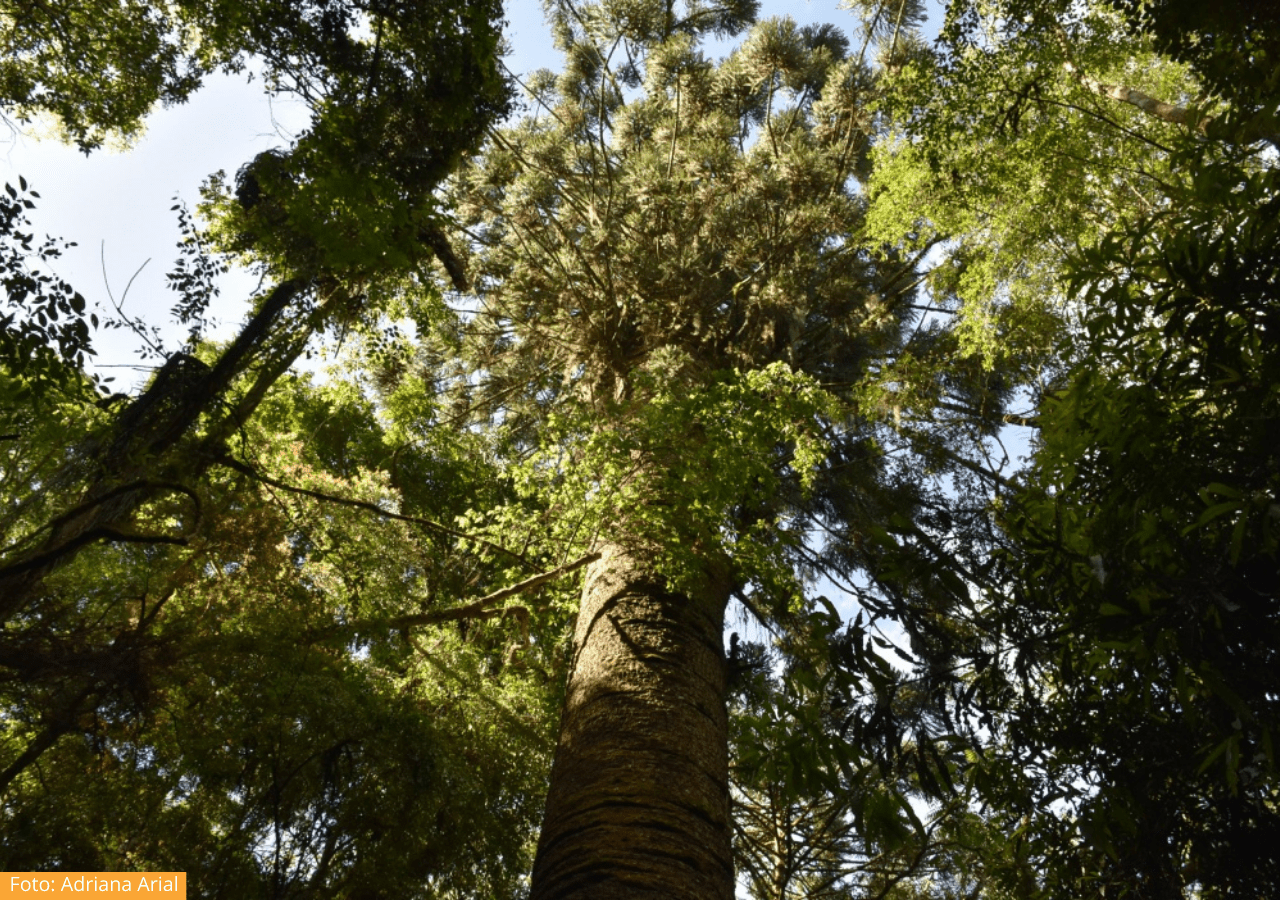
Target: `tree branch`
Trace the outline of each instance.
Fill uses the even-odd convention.
[[[571,562],[531,577],[514,585],[498,590],[471,603],[448,609],[404,615],[390,618],[361,620],[323,629],[312,636],[322,639],[376,631],[391,631],[464,620],[486,619],[509,615],[519,616],[526,641],[528,636],[527,609],[519,606],[495,608],[494,605],[512,596],[532,590],[557,579],[601,558],[600,552],[591,552]]]
[[[996,472],[985,468],[955,452],[942,447],[942,454],[955,463],[975,474],[996,484],[1010,491],[1015,492],[1019,490],[1018,485]]]
[[[1064,54],[1063,68],[1085,88],[1097,95],[1132,106],[1153,117],[1171,124],[1182,126],[1207,136],[1208,130],[1218,119],[1213,116],[1194,117],[1192,110],[1160,100],[1135,89],[1122,85],[1103,82],[1085,73],[1075,62],[1065,34],[1059,26],[1056,36]],[[1280,135],[1254,130],[1239,136],[1246,144],[1264,141],[1280,150]]]
[[[38,569],[53,562],[87,544],[100,539],[115,543],[165,544],[181,546],[187,546],[187,538],[164,535],[153,535],[123,532],[110,527],[102,526],[80,533],[70,540],[46,552],[0,569],[0,577],[9,577]]]
[[[1000,419],[1003,423],[1023,427],[1040,428],[1038,417],[1029,417],[1013,413],[1001,414]],[[985,418],[979,410],[960,404],[944,401],[938,401],[935,405],[939,408],[963,414],[971,418]]]
[[[557,579],[597,560],[602,556],[598,551],[584,555],[573,561],[490,594],[472,603],[446,610],[408,615],[366,624],[392,629],[427,625],[470,618],[487,617],[505,613],[506,609],[492,609],[493,605],[509,597],[534,589]]]
[[[141,480],[120,485],[104,494],[84,502],[57,516],[24,537],[4,548],[0,548],[0,554],[11,552],[46,531],[56,530],[74,519],[115,498],[135,491],[165,489],[182,494],[191,500],[195,508],[197,521],[201,515],[201,503],[199,497],[190,488],[178,483]],[[7,570],[0,567],[0,573]]]
[[[452,529],[432,520],[421,517],[407,516],[389,511],[373,503],[342,497],[289,484],[273,478],[226,454],[221,454],[213,461],[258,481],[284,491],[331,503],[365,510],[390,519],[420,525],[457,538],[474,542],[497,552],[513,557],[527,566],[529,562],[523,555],[477,536]]]

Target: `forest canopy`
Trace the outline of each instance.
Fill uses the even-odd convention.
[[[206,179],[197,210],[175,207],[183,237],[169,282],[185,340],[135,393],[110,393],[89,364],[98,328],[147,324],[101,320],[87,294],[55,274],[62,240],[38,240],[40,196],[22,177],[0,195],[0,860],[11,871],[185,871],[196,897],[639,898],[1226,898],[1280,894],[1280,801],[1274,741],[1280,721],[1280,386],[1280,21],[1253,2],[952,0],[941,22],[913,0],[851,0],[844,21],[803,26],[747,0],[551,0],[544,5],[562,69],[513,74],[501,62],[503,9],[492,3],[0,3],[0,109],[11,122],[52,121],[83,152],[135,138],[156,104],[183,103],[210,74],[256,72],[267,91],[305,103],[310,124],[292,141]],[[228,341],[206,336],[231,266],[259,276],[246,320]],[[295,364],[320,345],[337,361],[321,376]]]

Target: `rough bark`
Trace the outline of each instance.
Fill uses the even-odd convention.
[[[532,900],[661,898],[665,900],[733,900],[734,885],[730,840],[725,656],[723,646],[723,621],[729,593],[728,580],[710,574],[698,590],[683,595],[670,591],[637,554],[609,545],[588,571],[574,639],[574,653],[545,816],[533,873]]]

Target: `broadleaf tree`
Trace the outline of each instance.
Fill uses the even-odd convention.
[[[1194,10],[1177,3],[1048,5],[951,3],[941,54],[917,59],[904,75],[898,109],[912,108],[898,152],[879,169],[877,228],[896,221],[898,240],[937,228],[958,250],[935,281],[959,315],[976,321],[997,355],[1032,351],[1019,307],[1058,325],[1038,338],[1048,361],[1034,403],[1035,453],[1024,476],[1001,487],[996,553],[953,619],[962,625],[947,642],[918,642],[957,714],[972,723],[975,750],[964,777],[999,839],[973,842],[968,866],[992,873],[986,889],[996,896],[1236,896],[1272,894],[1278,877],[1269,847],[1275,839],[1274,686],[1267,662],[1275,636],[1274,534],[1262,510],[1275,495],[1274,433],[1270,341],[1275,304],[1273,135],[1277,100],[1274,37],[1249,5]]]
[[[208,7],[127,7],[118,18],[63,4],[23,5],[4,14],[4,109],[14,117],[53,116],[87,152],[110,132],[128,136],[156,99],[181,100],[207,68],[257,57],[271,90],[296,92],[312,109],[311,126],[287,149],[262,154],[237,173],[235,194],[216,176],[206,195],[212,230],[199,237],[184,213],[183,259],[173,275],[179,322],[193,326],[190,345],[171,353],[139,396],[100,396],[82,367],[94,321],[80,295],[41,269],[58,245],[36,243],[23,218],[33,206],[26,183],[7,191],[5,221],[3,554],[0,558],[5,728],[0,763],[6,868],[185,868],[210,896],[284,896],[301,889],[354,896],[376,894],[387,875],[406,889],[470,892],[497,871],[510,887],[525,830],[472,855],[423,835],[449,835],[448,820],[476,821],[475,804],[528,817],[513,793],[495,800],[496,773],[463,762],[470,750],[425,723],[450,705],[462,718],[457,736],[486,727],[451,703],[417,695],[408,647],[365,666],[354,658],[363,581],[354,570],[335,580],[306,566],[322,553],[310,541],[334,521],[264,510],[261,492],[310,497],[382,522],[386,499],[344,496],[386,476],[382,457],[352,461],[345,447],[323,460],[344,484],[326,491],[263,475],[249,455],[270,446],[265,468],[284,467],[277,431],[255,445],[248,436],[285,371],[318,333],[372,327],[392,295],[415,295],[427,319],[440,300],[416,273],[433,256],[449,258],[432,190],[507,106],[508,88],[497,67],[500,7],[483,3],[372,9],[346,4],[233,5],[207,20]],[[266,285],[242,330],[224,347],[200,341],[219,261],[205,249],[228,251],[259,267]],[[397,455],[397,473],[480,471],[433,452]],[[399,779],[404,806],[396,826],[373,808]],[[386,608],[373,608],[379,636],[401,634]],[[373,582],[393,586],[416,566],[396,556],[402,569]],[[453,532],[428,517],[405,515],[440,535]],[[380,432],[355,416],[350,436]],[[453,669],[464,682],[479,676],[469,662]],[[94,53],[60,52],[84,38]],[[137,50],[158,40],[167,48],[152,57]],[[394,613],[418,601],[404,591]],[[522,722],[493,697],[491,709]],[[240,572],[252,596],[236,596]]]
[[[457,615],[455,598],[486,588],[475,561],[423,513],[448,519],[459,498],[494,489],[475,466],[466,475],[444,450],[410,453],[388,442],[369,405],[347,386],[312,387],[303,379],[285,379],[269,396],[242,440],[237,459],[204,485],[202,521],[183,547],[92,546],[52,577],[41,629],[10,630],[5,643],[5,833],[0,849],[8,869],[183,870],[203,896],[377,896],[389,889],[408,896],[514,896],[528,863],[547,757],[555,642],[539,640],[560,614],[543,606],[499,607],[497,615]],[[417,514],[389,521],[379,513],[395,499]],[[448,493],[432,497],[431,472],[447,475]],[[147,523],[182,510],[150,507]],[[411,472],[419,476],[399,491],[390,482]],[[524,612],[524,635],[508,623]]]

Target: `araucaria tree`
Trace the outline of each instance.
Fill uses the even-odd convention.
[[[727,58],[715,63],[698,48],[711,35],[736,35],[752,24],[755,2],[552,4],[550,21],[566,62],[564,73],[534,72],[525,84],[532,113],[493,135],[483,155],[462,170],[452,187],[474,283],[457,386],[478,422],[502,431],[521,472],[522,505],[503,514],[509,542],[537,542],[559,555],[598,554],[586,574],[574,637],[564,710],[532,882],[534,900],[579,897],[731,898],[734,892],[727,762],[725,611],[735,594],[764,616],[784,620],[801,612],[803,541],[823,501],[840,492],[846,510],[873,508],[879,455],[853,401],[853,388],[870,368],[898,350],[906,337],[911,264],[869,252],[859,238],[864,203],[856,188],[867,145],[872,82],[867,65],[832,26],[799,28],[787,18],[759,23]]]

